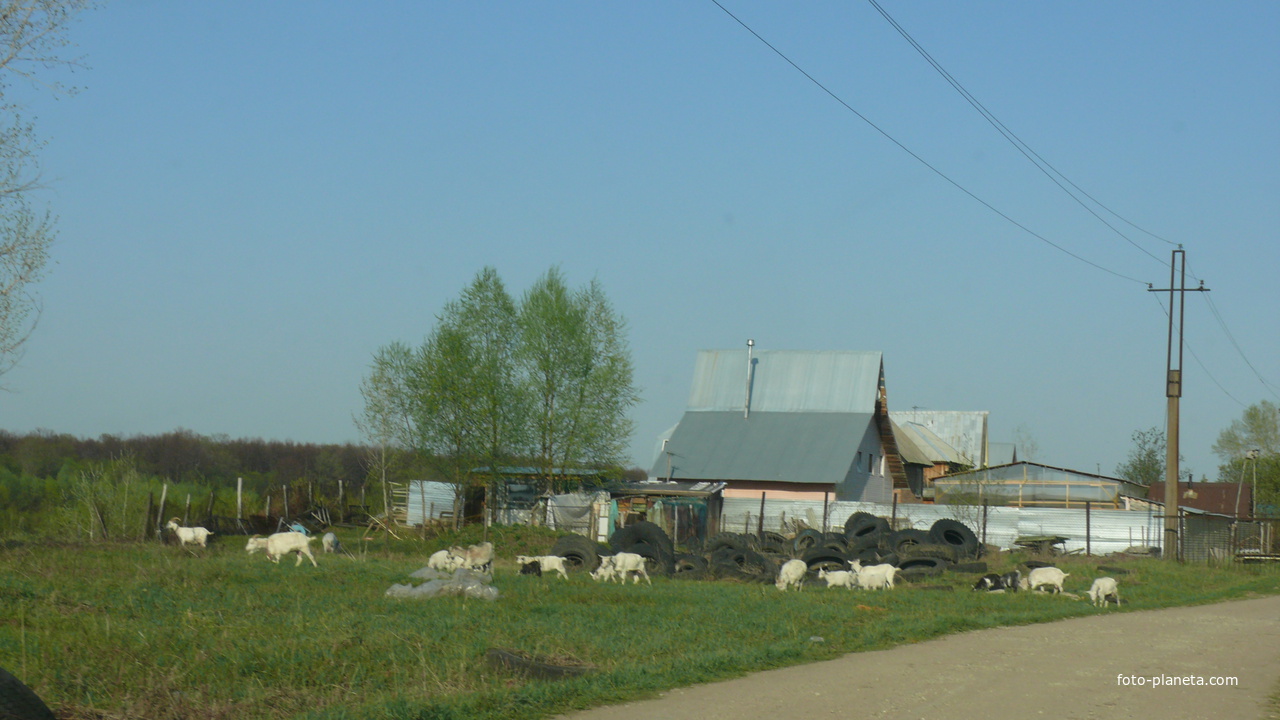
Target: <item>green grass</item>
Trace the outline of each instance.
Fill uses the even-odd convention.
[[[429,552],[449,544],[475,542],[480,536],[467,533],[416,541],[362,543],[348,539],[353,557],[319,557],[320,568],[246,555],[240,538],[223,538],[204,552],[159,545],[21,545],[0,550],[0,665],[22,678],[63,716],[82,718],[532,718],[645,696],[662,690],[980,628],[1031,623],[1102,612],[1082,601],[1025,593],[998,595],[968,592],[974,575],[948,575],[878,593],[814,587],[782,594],[771,585],[655,578],[653,586],[597,585],[581,574],[565,580],[516,576],[511,556],[546,551],[553,537],[537,529],[491,530],[501,559],[494,583],[502,595],[494,602],[452,597],[412,600],[386,598],[385,590],[424,565]],[[1198,603],[1280,592],[1280,570],[1181,566],[1155,561],[1129,561],[1130,574],[1120,578],[1125,611]],[[599,671],[583,677],[557,681],[531,680],[485,664],[485,650],[494,646],[591,663]],[[1087,560],[1064,561],[1068,589],[1081,593],[1098,573]]]

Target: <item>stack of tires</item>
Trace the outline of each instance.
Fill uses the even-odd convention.
[[[618,529],[609,539],[609,546],[614,553],[626,552],[640,555],[646,559],[646,570],[651,574],[672,575],[674,571],[676,555],[673,541],[661,527],[651,522],[643,521]]]
[[[714,578],[723,578],[749,582],[775,582],[780,563],[786,559],[784,553],[786,539],[775,533],[767,533],[763,540],[755,535],[723,532],[711,537],[704,546],[707,564],[705,575]]]
[[[928,530],[910,529],[892,530],[888,521],[865,512],[856,512],[845,523],[844,537],[847,548],[846,559],[850,562],[857,560],[863,565],[887,563],[899,567],[901,575],[908,579],[936,575],[948,570],[971,572],[986,572],[985,563],[975,562],[981,554],[982,547],[973,531],[962,522],[948,519],[937,520]]]

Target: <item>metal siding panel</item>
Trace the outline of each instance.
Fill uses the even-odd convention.
[[[408,491],[406,521],[408,525],[422,525],[424,517],[433,520],[439,519],[444,512],[452,513],[454,508],[455,492],[453,484],[431,481],[410,481]]]

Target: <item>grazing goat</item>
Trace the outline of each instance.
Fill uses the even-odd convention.
[[[882,589],[893,589],[895,578],[898,568],[889,564],[879,564],[870,566],[862,567],[858,571],[858,583],[862,588],[871,590]]]
[[[450,550],[438,550],[430,556],[426,567],[445,572],[452,572],[461,566],[462,558],[456,555]]]
[[[1108,577],[1096,578],[1088,592],[1089,597],[1095,606],[1100,606],[1105,605],[1108,600],[1114,601],[1117,606],[1120,604],[1118,589],[1118,583],[1114,578]]]
[[[798,591],[802,591],[804,578],[808,568],[806,563],[802,560],[796,559],[792,559],[783,564],[779,571],[778,579],[775,584],[780,591],[785,591],[790,587],[795,587]]]
[[[521,564],[520,575],[529,575],[541,577],[542,573],[542,569],[540,563],[535,561]]]
[[[993,591],[1005,591],[1016,592],[1019,588],[1021,581],[1021,573],[1015,570],[1003,575],[995,574],[988,574],[979,579],[972,589],[975,591],[980,590]]]
[[[189,543],[205,547],[207,538],[214,533],[202,527],[183,527],[178,525],[177,518],[173,518],[167,523],[165,527],[174,532],[179,540],[180,546],[184,546]]]
[[[563,578],[567,580],[567,572],[564,562],[566,558],[558,556],[516,556],[516,562],[522,567],[532,563],[537,563],[540,569],[539,576],[543,573],[558,572]]]
[[[646,570],[644,557],[635,553],[622,552],[600,558],[600,566],[591,573],[592,578],[598,581],[607,581],[615,578],[624,585],[628,576],[632,577],[635,584],[639,584],[639,580],[642,575],[648,584],[653,584]]]
[[[326,532],[322,538],[323,551],[326,553],[335,553],[341,551],[341,546],[335,533],[331,532]]]
[[[493,557],[493,544],[489,542],[483,542],[476,545],[471,545],[465,549],[455,546],[450,548],[449,552],[461,559],[460,566],[469,569],[486,572],[490,569]]]
[[[274,534],[263,539],[257,536],[250,538],[246,546],[246,552],[252,553],[258,550],[265,550],[267,557],[273,562],[278,564],[280,558],[291,552],[297,555],[295,566],[300,565],[304,555],[312,562],[313,566],[318,567],[309,547],[309,542],[315,538],[296,532],[291,531]]]
[[[857,571],[828,571],[824,568],[819,570],[818,578],[826,581],[828,587],[845,587],[851,590],[858,587]]]
[[[1055,567],[1039,567],[1031,570],[1026,580],[1022,582],[1022,588],[1029,590],[1035,590],[1047,586],[1051,587],[1055,593],[1063,593],[1063,581],[1070,575]]]

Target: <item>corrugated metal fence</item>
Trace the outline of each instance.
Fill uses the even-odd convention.
[[[784,532],[795,530],[793,520],[801,520],[809,527],[824,527],[829,530],[842,530],[845,520],[855,512],[865,512],[888,518],[895,517],[895,528],[927,529],[939,519],[954,519],[965,523],[989,544],[1009,550],[1018,537],[1057,535],[1069,538],[1065,544],[1068,551],[1088,549],[1094,555],[1123,551],[1132,546],[1143,545],[1162,547],[1163,518],[1151,511],[989,507],[985,509],[979,506],[911,504],[890,505],[877,503],[829,502],[784,500],[770,501],[765,497],[764,530]],[[760,526],[760,500],[726,497],[721,522],[722,531],[755,532]],[[1229,523],[1215,523],[1213,518],[1192,522],[1186,528],[1187,546],[1184,551],[1195,549],[1195,559],[1207,557],[1209,548],[1219,544],[1217,537],[1224,529],[1229,537]],[[1229,538],[1220,541],[1223,548],[1230,547]]]

